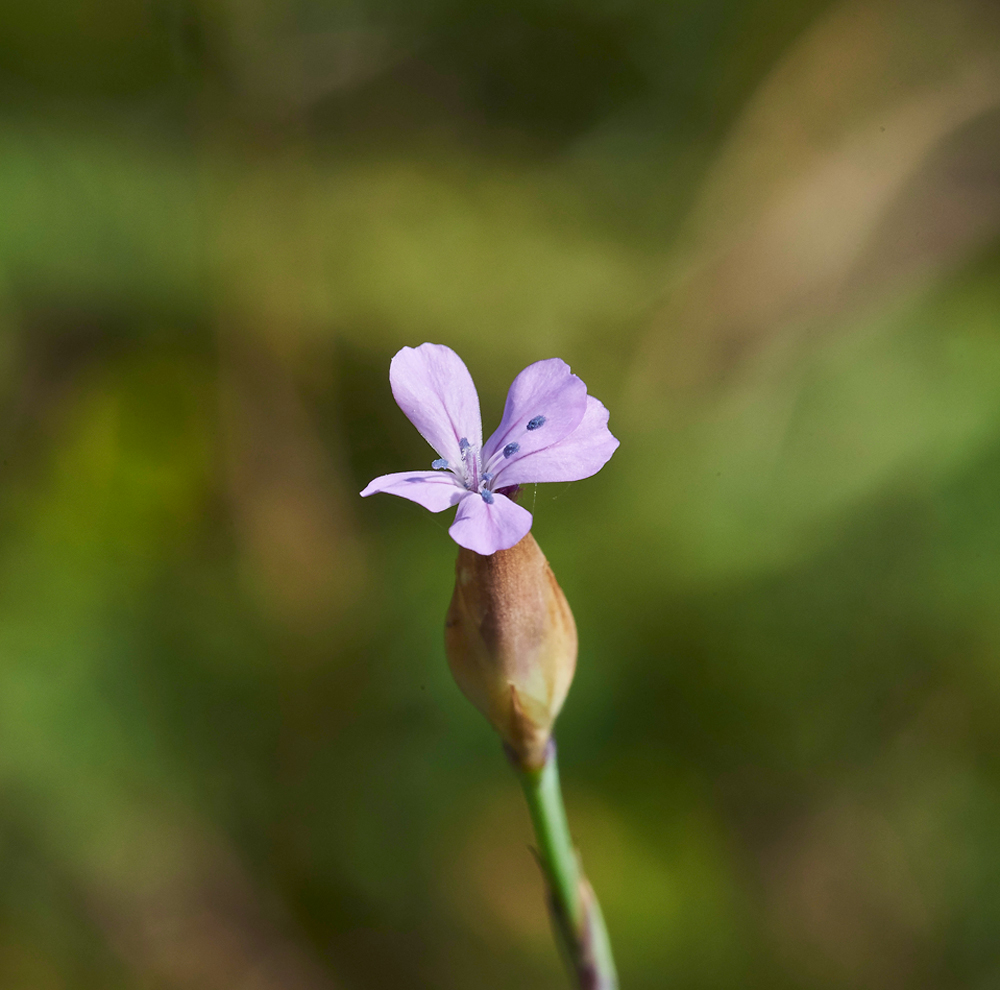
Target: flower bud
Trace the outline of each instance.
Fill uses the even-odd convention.
[[[567,601],[537,543],[530,532],[514,547],[485,556],[461,547],[457,558],[455,591],[447,614],[445,637],[450,670],[464,695],[487,717],[522,768],[541,767],[554,722],[565,699],[575,671],[577,640],[575,623]]]

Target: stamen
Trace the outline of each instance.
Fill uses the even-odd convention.
[[[493,480],[494,476],[493,472],[488,472],[482,475],[482,480],[484,483],[488,483]]]
[[[480,490],[481,498],[488,504],[494,504],[494,496],[492,492],[487,489]]]
[[[475,449],[466,437],[462,437],[459,442],[459,447],[463,462],[464,468],[462,472],[465,485],[469,491],[476,491],[479,486],[479,480],[480,460],[477,447]]]
[[[526,427],[528,431],[533,431],[543,426],[546,421],[546,417],[543,415],[537,415],[530,420],[527,424]]]
[[[507,459],[518,452],[520,448],[518,443],[513,442],[506,445],[503,449],[503,456]],[[530,423],[528,429],[532,429]]]
[[[449,469],[449,463],[445,458],[440,458],[432,461],[432,469],[437,470],[445,470]]]

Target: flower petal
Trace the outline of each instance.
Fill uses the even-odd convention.
[[[561,359],[554,358],[533,363],[518,374],[509,390],[501,424],[483,448],[483,462],[487,462],[499,451],[510,451],[494,468],[497,473],[529,454],[548,447],[568,436],[580,423],[585,413],[587,394],[586,386]]]
[[[495,493],[491,504],[478,496],[466,498],[460,504],[449,533],[458,545],[483,555],[488,555],[515,545],[529,532],[532,522],[532,514],[501,494]]]
[[[477,449],[482,443],[481,413],[475,385],[464,363],[453,350],[444,345],[424,343],[416,348],[404,347],[393,357],[390,368],[390,382],[394,398],[404,413],[432,447],[454,467],[463,461],[458,442],[464,437]]]
[[[546,448],[525,455],[497,471],[495,486],[541,482],[566,482],[580,480],[594,474],[602,468],[620,444],[607,428],[609,413],[602,403],[592,396],[587,396],[585,414],[576,429],[562,440]]]
[[[387,474],[376,478],[360,493],[362,497],[383,492],[406,498],[419,504],[433,512],[440,512],[456,504],[470,493],[456,479],[450,472],[430,471],[414,471]]]

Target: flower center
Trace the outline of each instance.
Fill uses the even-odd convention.
[[[461,479],[468,491],[475,491],[479,486],[479,474],[480,464],[479,451],[471,444],[467,438],[463,437],[459,442],[460,453],[463,459],[463,470]]]
[[[434,470],[449,470],[468,492],[478,492],[487,504],[492,504],[494,500],[492,485],[497,473],[497,465],[520,452],[520,443],[513,441],[508,443],[494,454],[485,465],[481,460],[481,451],[472,445],[466,436],[459,439],[460,464],[451,464],[445,457],[434,460],[431,465]],[[542,427],[546,421],[546,416],[539,414],[532,418],[526,425],[526,430],[532,432]]]

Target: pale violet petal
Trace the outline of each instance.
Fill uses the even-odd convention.
[[[470,493],[471,497],[464,499],[459,506],[454,522],[448,532],[459,545],[482,555],[488,555],[515,545],[528,533],[532,524],[532,514],[500,493],[494,494],[492,503],[488,503],[478,494]]]
[[[481,413],[476,388],[464,363],[452,349],[444,345],[424,343],[415,348],[404,347],[393,357],[390,368],[390,382],[394,398],[404,413],[427,441],[445,460],[454,465],[461,464],[460,440],[465,438],[477,449],[482,443]]]
[[[387,493],[406,498],[421,505],[433,512],[440,512],[456,504],[470,494],[456,479],[454,475],[437,471],[413,471],[393,473],[377,477],[360,493],[363,498],[376,493]],[[482,501],[478,495],[477,500]]]
[[[609,432],[608,425],[609,414],[602,402],[588,395],[585,415],[578,426],[567,437],[551,446],[514,460],[507,466],[499,464],[494,483],[494,487],[541,482],[565,482],[581,480],[594,474],[605,465],[619,445],[619,441]]]
[[[483,448],[483,462],[488,462],[498,454],[493,472],[499,472],[505,464],[511,465],[519,459],[564,439],[579,425],[585,413],[587,393],[586,386],[561,359],[554,358],[536,362],[519,373],[509,389],[501,424]]]

